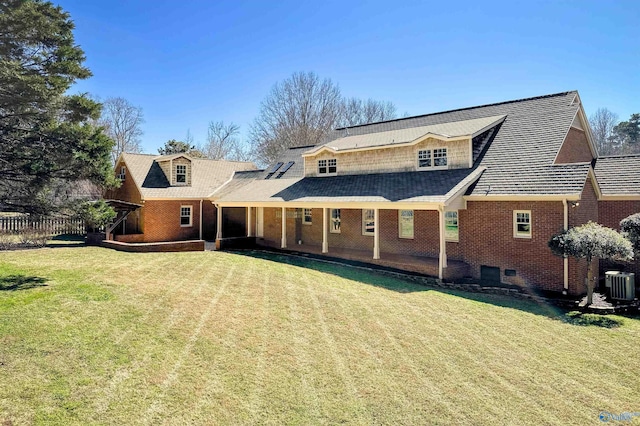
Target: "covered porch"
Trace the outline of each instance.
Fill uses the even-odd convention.
[[[373,208],[365,209],[337,203],[329,207],[245,207],[242,226],[246,244],[349,260],[432,276],[442,279],[459,279],[469,275],[469,266],[464,262],[448,258],[447,251],[447,233],[447,212],[454,212],[457,221],[458,204],[444,205],[399,205],[412,209]],[[243,240],[237,237],[233,238],[233,245],[228,245],[229,236],[224,231],[225,227],[224,214],[219,214],[216,243],[217,248],[240,247],[235,242]],[[411,237],[403,237],[404,227],[402,223],[405,213],[409,213]],[[231,208],[218,205],[220,213]],[[422,227],[414,233],[414,213],[417,226]],[[235,211],[237,216],[238,206],[233,206]],[[361,207],[374,207],[366,205]]]

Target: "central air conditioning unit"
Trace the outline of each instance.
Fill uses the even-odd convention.
[[[612,299],[627,300],[633,300],[635,297],[635,277],[634,273],[624,273],[617,271],[609,271],[605,273],[605,285],[610,291],[610,295]]]

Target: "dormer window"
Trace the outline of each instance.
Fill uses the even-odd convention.
[[[318,174],[323,175],[335,175],[337,172],[337,159],[329,159],[327,160],[318,160]]]
[[[126,177],[126,167],[124,166],[122,166],[119,173],[118,178],[120,181],[124,181]]]
[[[435,148],[437,149],[419,150],[418,152],[417,165],[419,170],[432,169],[442,169],[447,168],[448,164],[447,152],[447,148]]]
[[[186,165],[185,165],[180,164],[176,165],[176,182],[179,183],[186,183],[187,181],[187,169]]]

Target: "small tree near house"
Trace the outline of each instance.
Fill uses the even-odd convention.
[[[636,213],[631,215],[624,219],[620,223],[620,227],[623,235],[632,243],[635,254],[640,254],[640,213]]]
[[[593,222],[588,223],[552,236],[548,244],[554,254],[564,257],[570,256],[579,259],[584,258],[587,262],[587,305],[591,305],[593,300],[594,283],[592,261],[595,258],[618,261],[629,261],[633,259],[633,248],[631,242],[618,232],[612,229]]]

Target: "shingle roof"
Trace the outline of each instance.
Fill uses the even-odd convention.
[[[420,126],[506,115],[505,119],[495,137],[480,159],[480,165],[487,168],[473,190],[473,195],[485,195],[490,186],[492,195],[535,194],[556,193],[566,187],[572,188],[585,183],[576,181],[578,176],[575,172],[567,176],[563,176],[560,169],[551,171],[547,169],[552,164],[580,106],[574,102],[578,92],[572,91],[556,94],[431,114],[347,128],[350,135],[361,135]],[[342,137],[345,133],[345,129],[337,129],[328,136],[329,141]],[[568,185],[563,179],[572,180]],[[522,183],[531,182],[527,186]]]
[[[307,153],[312,153],[317,151],[323,147],[328,147],[335,151],[340,151],[358,148],[373,147],[378,147],[412,142],[422,138],[430,134],[447,138],[466,136],[475,136],[488,128],[492,127],[504,119],[504,115],[485,117],[459,121],[443,123],[439,123],[423,126],[390,130],[371,134],[349,135],[345,129],[344,136],[333,140],[323,145],[312,149]]]
[[[498,195],[573,195],[581,193],[591,164],[554,165],[553,162],[580,107],[576,100],[577,92],[573,91],[451,111],[333,130],[323,144],[341,149],[362,147],[361,143],[377,146],[396,140],[410,141],[437,128],[441,133],[458,134],[475,134],[495,123],[497,131],[478,143],[479,155],[474,167],[484,169],[481,174],[472,175],[474,169],[369,174],[316,178],[304,178],[302,169],[277,183],[264,180],[266,171],[255,179],[243,184],[236,182],[219,193],[222,201],[338,201],[390,201],[409,200],[434,201],[445,196],[447,189],[467,178],[477,180],[466,193],[475,196]],[[287,150],[281,162],[287,162],[311,148]]]
[[[636,195],[640,196],[640,155],[629,155],[627,156],[619,156],[601,157],[597,159],[595,167],[595,173],[601,190],[603,195]]]
[[[235,171],[255,169],[255,164],[246,162],[236,162],[201,159],[192,159],[192,181],[190,186],[171,186],[156,160],[164,158],[154,155],[123,153],[122,158],[127,165],[128,171],[133,178],[144,199],[153,198],[202,198],[207,197],[231,178]]]

